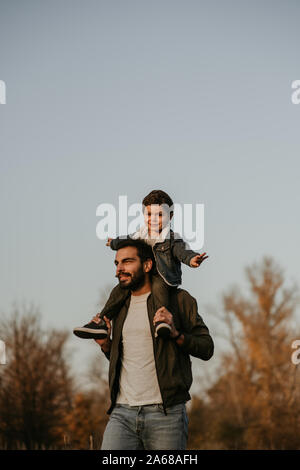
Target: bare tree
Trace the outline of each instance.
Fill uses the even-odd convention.
[[[2,318],[0,322],[0,337],[6,342],[7,364],[0,369],[0,435],[4,447],[8,449],[24,448],[29,449],[39,449],[63,446],[63,433],[64,419],[66,412],[71,406],[72,394],[72,380],[70,376],[65,347],[68,333],[63,332],[53,329],[46,332],[41,329],[39,311],[32,305],[21,314],[17,307],[9,318]]]
[[[291,360],[292,351],[291,346],[293,340],[300,337],[300,331],[291,330],[292,319],[298,300],[298,290],[295,285],[288,288],[284,286],[284,277],[282,271],[271,258],[265,257],[260,264],[246,268],[246,272],[250,293],[247,297],[237,288],[232,289],[223,296],[224,315],[223,324],[230,347],[223,355],[218,379],[208,391],[210,399],[209,408],[211,419],[207,424],[210,431],[214,436],[216,448],[281,449],[300,449],[300,381],[299,370]]]

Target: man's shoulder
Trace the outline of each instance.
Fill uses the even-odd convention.
[[[177,298],[179,305],[186,305],[191,304],[189,305],[196,304],[197,306],[197,302],[196,300],[189,292],[184,289],[180,288],[177,288],[176,291]]]

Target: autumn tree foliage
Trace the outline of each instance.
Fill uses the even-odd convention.
[[[46,449],[63,446],[63,431],[65,414],[71,406],[73,381],[69,374],[69,369],[65,349],[68,333],[53,329],[46,332],[42,330],[37,309],[31,307],[21,314],[17,308],[9,319],[2,318],[0,324],[0,337],[6,342],[7,364],[0,367],[0,443],[2,448],[11,449],[23,448],[28,449]]]
[[[104,431],[108,420],[108,416],[106,413],[108,406],[107,400],[99,393],[95,390],[90,390],[92,391],[80,392],[74,396],[72,408],[66,417],[65,424],[65,433],[64,437],[66,446],[69,449],[88,449],[92,450],[101,448],[101,445]]]
[[[10,317],[0,319],[0,336],[6,343],[7,363],[0,366],[0,449],[100,449],[104,430],[108,419],[107,411],[109,407],[109,392],[104,365],[108,362],[99,347],[95,345],[96,356],[87,367],[86,376],[72,377],[70,359],[67,353],[67,339],[70,333],[53,329],[45,331],[41,328],[39,312],[33,305],[21,312],[16,308]],[[85,388],[77,385],[80,380],[85,383]]]
[[[208,391],[209,402],[205,405],[194,400],[190,415],[191,426],[195,425],[193,417],[200,413],[204,421],[201,426],[204,430],[194,435],[190,442],[190,448],[197,444],[202,448],[249,449],[300,449],[300,380],[299,367],[291,361],[292,350],[291,345],[294,340],[300,338],[300,330],[294,330],[292,321],[298,299],[298,292],[296,286],[286,288],[282,271],[271,258],[264,258],[260,264],[245,268],[249,289],[249,296],[242,295],[239,288],[234,288],[223,296],[224,315],[222,319],[230,345],[230,350],[223,355],[218,378],[214,384]]]
[[[72,405],[65,419],[65,434],[66,448],[73,449],[100,449],[105,428],[109,418],[107,411],[110,405],[110,396],[108,384],[106,377],[107,375],[104,370],[104,365],[107,360],[100,350],[99,345],[97,354],[90,364],[86,376],[86,382],[88,385],[84,390],[80,390],[75,393],[73,398]]]
[[[223,294],[223,310],[221,318],[222,333],[228,341],[228,348],[224,350],[218,347],[218,336],[213,335],[216,347],[215,356],[221,357],[219,369],[213,381],[208,385],[205,396],[194,396],[189,411],[189,449],[300,449],[300,366],[293,363],[291,357],[293,353],[292,344],[300,335],[295,316],[299,293],[295,286],[287,287],[282,271],[271,258],[264,258],[260,264],[245,268],[248,291],[245,295],[238,286]],[[54,329],[45,331],[41,327],[38,312],[33,306],[21,313],[17,309],[7,318],[0,317],[0,338],[6,342],[7,364],[0,366],[0,449],[100,449],[104,430],[108,420],[109,394],[107,379],[108,362],[99,347],[95,345],[96,357],[91,361],[89,375],[81,378],[86,385],[85,389],[77,386],[73,377],[66,348],[68,333]]]

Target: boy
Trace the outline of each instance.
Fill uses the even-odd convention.
[[[168,309],[169,305],[169,293],[172,288],[177,288],[182,282],[181,261],[191,267],[199,267],[202,262],[208,257],[205,252],[201,255],[189,249],[186,249],[186,243],[180,238],[175,238],[175,234],[170,227],[170,221],[173,216],[173,201],[163,190],[153,190],[142,200],[145,223],[138,231],[128,236],[128,238],[141,239],[151,246],[156,264],[153,271],[151,280],[153,297],[156,311],[163,306]],[[105,316],[110,320],[117,315],[126,299],[130,294],[130,289],[122,288],[121,280],[118,285],[113,289],[107,302],[102,310],[98,315],[102,320],[98,323],[92,321],[82,327],[76,327],[73,331],[75,335],[81,338],[105,339],[107,335],[107,327],[103,317]],[[161,322],[156,322],[155,336],[169,337],[171,328],[167,323]],[[106,244],[114,250],[118,250],[118,242],[124,238],[117,237],[116,239],[109,238]]]

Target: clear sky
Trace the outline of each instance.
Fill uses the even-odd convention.
[[[300,78],[299,54],[300,34],[300,4],[297,0],[233,1],[158,0],[118,1],[70,0],[34,1],[0,0],[0,79],[5,81],[7,90],[6,105],[0,105],[0,202],[1,220],[0,243],[0,312],[9,314],[13,302],[33,302],[40,306],[44,325],[69,329],[86,322],[96,312],[100,288],[114,284],[114,253],[96,238],[96,207],[103,202],[117,204],[119,195],[127,195],[129,203],[139,202],[151,189],[164,189],[178,203],[205,203],[205,243],[203,249],[211,256],[199,270],[183,268],[183,286],[198,300],[200,313],[209,327],[214,324],[206,311],[206,304],[220,306],[220,295],[234,283],[243,284],[243,268],[269,254],[285,269],[288,280],[300,281],[300,258],[299,254],[300,106],[291,103],[291,82]],[[88,345],[74,337],[70,339],[78,365],[83,364],[87,351],[97,352],[95,343]]]

